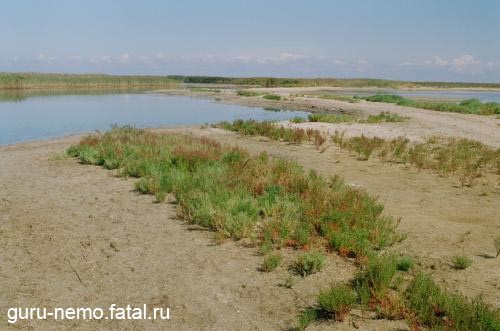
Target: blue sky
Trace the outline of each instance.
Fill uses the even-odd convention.
[[[412,80],[467,81],[500,82],[500,1],[492,0],[351,0],[339,1],[329,0],[205,1],[198,0],[170,1],[106,1],[100,0],[65,1],[5,0],[0,4],[0,71],[87,72],[99,72],[117,74],[183,74],[247,76],[326,77],[370,77]]]

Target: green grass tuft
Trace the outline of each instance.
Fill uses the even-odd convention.
[[[419,273],[412,281],[406,292],[406,299],[408,307],[413,311],[419,324],[431,329],[448,330],[500,330],[500,311],[489,306],[480,298],[470,301],[458,294],[450,294],[443,291],[435,284],[429,276]]]
[[[452,262],[455,269],[461,270],[465,270],[466,269],[472,264],[472,260],[468,257],[464,255],[458,255],[454,257]]]
[[[397,270],[406,272],[413,268],[414,264],[413,260],[410,257],[404,256],[400,257],[399,256],[396,260],[396,266]]]
[[[402,122],[403,122],[409,119],[406,117],[396,114],[388,112],[382,112],[377,115],[369,115],[367,119],[364,121],[360,121],[362,122],[371,124],[376,123],[389,122],[387,123]]]
[[[320,293],[317,300],[318,310],[321,316],[330,319],[334,319],[338,321],[343,321],[345,317],[351,309],[352,305],[356,303],[356,293],[352,289],[345,285],[337,285],[325,290]]]
[[[264,258],[263,266],[262,267],[262,271],[267,272],[271,272],[275,270],[282,262],[283,258],[282,255],[278,254],[270,254]]]
[[[263,97],[264,99],[277,101],[281,100],[281,96],[274,94],[265,94]]]
[[[312,122],[337,123],[347,123],[352,122],[355,120],[352,116],[344,114],[337,114],[316,113],[314,114],[310,114],[309,117],[309,121]]]
[[[320,271],[323,267],[326,260],[324,254],[318,251],[312,251],[310,252],[306,252],[301,254],[298,258],[293,267],[296,273],[304,277],[315,273]]]

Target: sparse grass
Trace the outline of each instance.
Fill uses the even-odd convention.
[[[277,101],[281,100],[281,96],[274,94],[265,94],[263,97],[264,99]]]
[[[239,90],[235,93],[239,96],[248,97],[252,97],[261,96],[263,93],[253,91],[249,90]]]
[[[337,95],[327,94],[319,96],[319,98],[324,99],[331,99],[335,100],[348,102],[352,103],[356,103],[360,101],[360,98],[356,96]]]
[[[472,264],[472,260],[468,257],[465,255],[458,255],[454,257],[452,262],[455,269],[461,270],[465,270],[466,269]]]
[[[194,138],[181,135],[155,134],[129,127],[115,128],[103,134],[97,134],[86,137],[80,143],[69,148],[67,153],[79,158],[82,163],[100,165],[109,169],[117,169],[119,175],[139,178],[135,188],[140,192],[155,195],[160,202],[164,199],[163,193],[173,193],[179,207],[179,214],[185,219],[215,231],[222,237],[236,239],[251,238],[265,253],[281,247],[304,247],[321,238],[326,242],[340,242],[357,257],[364,256],[389,245],[401,237],[395,231],[396,223],[390,218],[382,216],[383,206],[362,191],[345,185],[338,177],[327,179],[312,171],[308,173],[296,163],[280,159],[271,159],[264,153],[254,158],[245,150],[221,145],[207,138]],[[270,124],[248,125],[240,121],[239,130],[258,130],[268,127],[271,133],[276,127]],[[310,265],[306,263],[303,270],[316,270],[321,263]],[[303,130],[299,133],[305,137],[307,133]],[[293,136],[286,136],[293,140]]]
[[[360,160],[367,160],[376,151],[380,159],[387,162],[408,163],[414,166],[419,170],[424,169],[429,169],[437,171],[442,176],[456,175],[462,186],[473,186],[484,173],[500,174],[500,149],[493,149],[479,142],[463,138],[444,138],[432,137],[421,143],[410,144],[409,140],[403,137],[399,137],[389,140],[385,140],[377,137],[371,138],[364,136],[353,137],[347,138],[337,131],[332,137],[332,141],[341,148],[356,152]]]
[[[190,87],[189,90],[193,92],[211,93],[215,93],[217,94],[222,92],[222,90],[220,89],[211,88],[195,87]]]
[[[408,118],[394,113],[386,112],[382,112],[377,115],[369,115],[367,119],[365,121],[361,121],[359,122],[372,124],[377,123],[388,122],[392,123],[397,122],[403,122],[409,119]]]
[[[295,272],[303,277],[305,277],[320,271],[323,267],[326,260],[326,258],[324,254],[318,251],[311,251],[300,254],[298,258],[293,267]]]
[[[489,306],[480,298],[469,301],[459,294],[447,293],[440,289],[432,280],[429,276],[419,273],[412,281],[406,292],[406,304],[412,311],[417,323],[430,329],[447,330],[500,330],[500,317],[499,310]]]
[[[493,239],[493,243],[496,251],[496,256],[497,258],[500,254],[500,236],[498,236]]]
[[[379,94],[379,95],[370,96],[365,98],[367,101],[376,102],[392,103],[397,105],[418,108],[447,112],[453,112],[470,114],[487,115],[500,114],[500,103],[490,102],[483,103],[477,99],[468,99],[459,103],[447,102],[426,102],[409,99],[396,95]]]
[[[214,126],[227,130],[237,132],[244,135],[255,136],[264,136],[279,141],[283,141],[295,144],[299,144],[305,141],[310,141],[319,147],[326,141],[326,137],[319,130],[306,130],[299,128],[286,128],[275,123],[266,121],[262,122],[251,120],[237,120],[231,123],[229,122],[220,122]]]
[[[309,121],[312,122],[336,123],[347,123],[352,122],[355,120],[352,116],[344,114],[335,114],[319,113],[309,114]]]
[[[282,262],[283,258],[281,254],[275,253],[267,255],[264,259],[263,265],[262,267],[262,271],[267,272],[271,272],[275,270]]]

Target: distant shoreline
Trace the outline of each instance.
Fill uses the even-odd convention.
[[[357,88],[386,89],[415,90],[445,89],[488,90],[500,91],[500,83],[445,82],[422,82],[361,78],[288,78],[266,77],[247,77],[187,76],[172,75],[164,76],[140,75],[75,74],[41,73],[20,73],[0,72],[0,90],[52,89],[73,88],[77,89],[94,88],[121,88],[144,87],[165,87],[183,84],[209,85],[213,86],[222,85],[261,88],[317,88],[321,87],[330,88]]]

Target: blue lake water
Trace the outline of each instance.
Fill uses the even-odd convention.
[[[0,145],[10,144],[24,141],[44,139],[77,133],[109,129],[112,124],[124,125],[129,124],[140,128],[151,127],[185,125],[198,125],[239,119],[274,120],[285,120],[296,116],[307,117],[307,112],[287,111],[268,111],[260,108],[218,103],[211,100],[177,96],[170,96],[154,94],[132,94],[42,96],[26,98],[21,100],[0,102]]]

